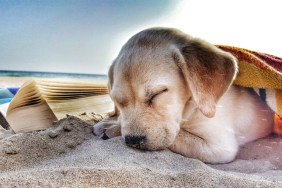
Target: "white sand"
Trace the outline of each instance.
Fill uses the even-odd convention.
[[[278,157],[282,157],[282,138],[271,138],[263,139],[245,146],[240,152],[236,160],[232,163],[220,165],[208,165],[197,160],[183,157],[168,150],[151,152],[146,152],[138,150],[125,146],[121,137],[116,138],[104,141],[92,135],[91,130],[91,125],[96,121],[86,122],[72,116],[66,119],[60,120],[55,127],[44,131],[29,133],[23,133],[15,135],[8,135],[0,141],[0,187],[111,187],[282,187],[282,160]],[[2,133],[2,136],[7,134]]]

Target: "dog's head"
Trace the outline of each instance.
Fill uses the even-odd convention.
[[[236,75],[237,66],[235,58],[212,45],[199,39],[193,38],[175,29],[153,28],[141,32],[132,37],[123,47],[109,70],[109,85],[110,95],[115,104],[116,108],[119,112],[119,121],[121,125],[121,131],[126,143],[131,146],[143,149],[155,150],[162,149],[169,147],[173,142],[180,129],[182,119],[184,115],[189,118],[196,110],[200,110],[206,117],[213,117],[215,113],[216,104],[219,99],[229,87]]]

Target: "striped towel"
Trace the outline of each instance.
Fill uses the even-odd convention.
[[[282,136],[282,58],[271,55],[242,48],[232,46],[216,45],[221,49],[230,53],[236,57],[238,61],[239,67],[239,73],[233,84],[238,85],[245,87],[250,87],[255,89],[262,99],[264,99],[270,107],[276,114],[274,118],[275,125],[274,132]]]
[[[20,88],[0,88],[0,105],[2,104],[9,103],[12,99],[19,89]]]
[[[11,101],[16,94],[19,89],[20,88],[16,88],[14,87],[12,88],[0,88],[0,111],[4,117],[5,115],[6,117],[6,113],[9,105]]]

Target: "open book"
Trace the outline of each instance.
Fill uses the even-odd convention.
[[[67,116],[65,114],[77,115],[85,112],[87,113],[92,112],[104,115],[105,114],[113,110],[113,104],[109,96],[106,84],[84,83],[48,80],[30,80],[23,84],[8,106],[5,116],[12,129],[17,133],[44,129],[52,126],[53,122]]]

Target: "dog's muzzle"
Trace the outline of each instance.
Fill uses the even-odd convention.
[[[144,136],[138,136],[126,135],[125,138],[125,142],[128,146],[139,149],[145,150],[146,148],[145,144],[146,140],[146,137]]]

